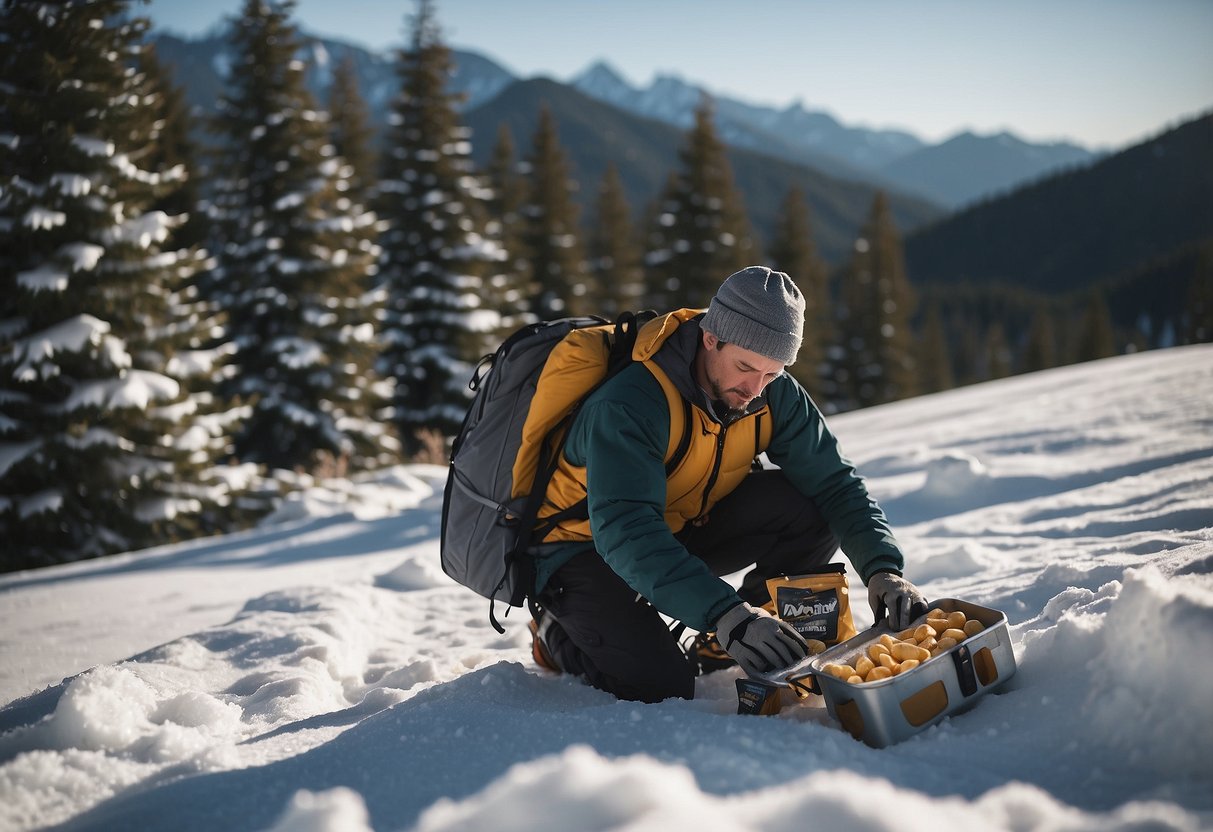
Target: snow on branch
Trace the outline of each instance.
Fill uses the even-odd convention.
[[[88,243],[79,242],[65,245],[60,248],[58,254],[71,262],[71,272],[92,270],[106,251],[103,247]]]
[[[152,211],[129,220],[108,230],[106,234],[107,241],[132,243],[141,248],[148,248],[154,243],[161,243],[167,240],[170,230],[182,222],[181,218],[170,216],[162,211]]]
[[[43,444],[41,438],[33,441],[14,443],[0,443],[0,477],[4,476],[11,467],[39,449]]]
[[[182,351],[175,354],[168,362],[166,370],[171,376],[178,378],[190,378],[211,374],[219,363],[236,352],[235,344],[228,342],[214,349]]]
[[[43,513],[56,513],[61,509],[63,502],[63,493],[55,489],[50,489],[38,493],[26,498],[18,500],[18,513],[21,519],[27,519],[32,516]]]
[[[161,374],[131,369],[118,378],[101,381],[95,381],[78,384],[61,408],[65,412],[72,412],[80,409],[94,407],[108,410],[132,407],[143,410],[156,401],[169,400],[179,395],[180,387],[176,381]]]
[[[328,218],[315,223],[314,226],[317,230],[350,233],[356,230],[372,227],[377,222],[377,215],[373,212],[368,211],[352,216],[346,215]]]
[[[314,427],[319,424],[319,419],[316,413],[307,410],[293,403],[286,402],[281,405],[280,409],[284,418],[294,423],[310,427]]]
[[[87,195],[92,191],[93,181],[91,177],[75,173],[55,173],[50,178],[50,184],[63,194],[67,196],[78,197]]]
[[[284,211],[301,205],[305,202],[306,194],[299,192],[293,192],[278,198],[274,203],[272,208],[276,211]]]
[[[20,286],[28,291],[36,293],[44,291],[59,292],[66,291],[68,284],[68,274],[61,269],[46,264],[35,269],[17,273],[17,281]]]
[[[202,505],[200,501],[194,499],[171,497],[160,497],[141,501],[136,505],[135,514],[136,518],[143,522],[154,522],[160,520],[172,520],[179,514],[196,514],[202,510]]]
[[[78,450],[96,446],[105,446],[130,450],[134,450],[134,444],[129,439],[124,439],[108,429],[93,427],[86,430],[82,436],[74,436],[68,435],[60,438],[66,445]]]
[[[130,366],[130,358],[120,340],[106,337],[110,330],[110,324],[84,313],[32,335],[18,340],[11,347],[11,360],[17,364],[13,374],[14,379],[20,381],[34,381],[40,378],[50,378],[59,375],[59,368],[52,361],[56,355],[64,353],[79,353],[89,346],[105,346],[111,363],[118,367]]]
[[[113,142],[92,137],[77,135],[72,137],[72,145],[87,155],[93,157],[110,157],[114,155],[115,151],[115,146]]]
[[[119,154],[112,157],[111,164],[120,174],[130,180],[154,186],[166,181],[183,181],[185,177],[185,169],[183,165],[178,165],[164,172],[153,172],[144,170],[133,163],[127,154]]]
[[[274,340],[269,346],[269,350],[277,355],[281,364],[292,369],[300,369],[324,364],[324,350],[320,345],[311,340],[297,337],[281,337]]]
[[[22,219],[24,225],[34,230],[50,230],[66,223],[66,214],[63,212],[50,210],[39,206],[35,206],[25,213]]]

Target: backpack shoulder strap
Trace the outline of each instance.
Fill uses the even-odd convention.
[[[692,425],[694,418],[691,402],[684,397],[678,396],[682,404],[681,419],[681,429],[679,442],[668,455],[665,465],[665,470],[667,478],[676,470],[688,452],[692,436]],[[675,410],[671,410],[671,438],[674,434],[675,428]]]
[[[695,418],[692,404],[679,391],[674,383],[661,368],[647,359],[644,364],[662,389],[667,401],[670,421],[670,437],[665,459],[665,471],[667,478],[676,470],[687,454],[691,443]]]

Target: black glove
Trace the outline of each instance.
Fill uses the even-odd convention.
[[[808,648],[803,638],[788,624],[772,616],[765,611],[742,602],[722,614],[716,624],[717,637],[725,651],[750,675],[769,672],[792,665],[808,654]]]
[[[904,630],[913,620],[927,612],[927,601],[921,592],[910,582],[894,572],[880,571],[873,575],[868,582],[869,602],[877,624],[884,618],[887,609],[889,626],[894,630]]]

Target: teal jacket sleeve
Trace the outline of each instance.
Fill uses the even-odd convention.
[[[669,440],[669,410],[661,389],[642,367],[637,368],[652,384],[644,384],[636,374],[628,397],[641,396],[643,401],[596,397],[587,401],[577,419],[565,450],[570,461],[586,467],[589,518],[596,549],[610,567],[628,584],[663,613],[699,631],[709,631],[722,613],[742,600],[727,582],[713,575],[704,562],[690,554],[674,536],[665,520],[666,486],[664,459]]]
[[[890,569],[902,573],[904,557],[885,516],[851,463],[842,453],[823,416],[800,385],[785,373],[769,385],[765,394],[773,416],[773,436],[766,453],[797,489],[813,500],[840,542],[841,547],[865,583],[877,570]]]

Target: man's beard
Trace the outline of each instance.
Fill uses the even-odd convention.
[[[731,421],[744,415],[750,400],[746,400],[740,407],[734,407],[728,404],[726,395],[731,392],[740,397],[742,394],[734,389],[723,390],[717,381],[709,376],[708,379],[711,390],[713,408],[719,415],[726,417],[726,421]]]

